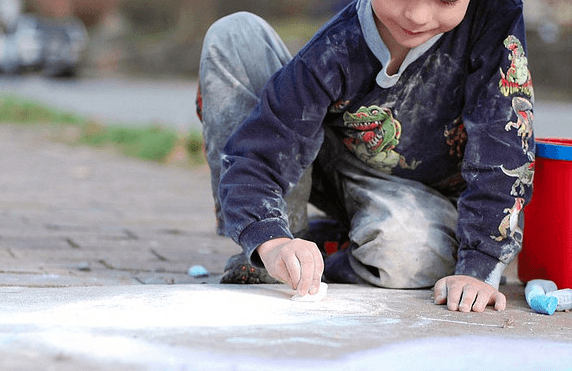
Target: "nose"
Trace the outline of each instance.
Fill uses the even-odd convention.
[[[433,11],[432,7],[430,2],[435,0],[413,0],[411,1],[406,1],[406,6],[404,10],[403,16],[411,25],[411,26],[419,28],[430,23],[433,17],[432,11]]]

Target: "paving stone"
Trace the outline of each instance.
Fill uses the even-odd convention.
[[[4,170],[0,181],[0,285],[61,286],[103,282],[127,284],[158,283],[201,283],[186,273],[191,265],[202,264],[213,273],[210,282],[221,272],[227,258],[240,250],[233,242],[214,235],[214,218],[208,170],[204,167],[193,169],[170,167],[118,156],[104,151],[64,145],[47,141],[45,132],[14,126],[1,126],[0,131],[0,167]]]

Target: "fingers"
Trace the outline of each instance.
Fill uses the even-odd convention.
[[[299,261],[294,257],[281,257],[280,256],[281,260],[277,268],[273,270],[273,274],[280,276],[281,280],[294,289],[296,289],[300,278],[301,267]],[[268,269],[268,270],[270,274],[270,269]]]
[[[451,311],[456,311],[459,309],[459,305],[463,293],[462,286],[457,284],[448,282],[447,289],[447,308]],[[464,298],[467,300],[469,298]]]
[[[307,276],[311,274],[310,270],[313,270],[313,262],[310,253],[306,251],[291,251],[283,257],[292,288],[299,291],[303,289],[307,292],[312,279]]]
[[[471,277],[465,276],[450,276],[442,279],[437,282],[434,288],[435,295],[434,304],[447,304],[447,308],[452,311],[468,312],[472,311],[477,312],[482,312],[486,309],[487,305],[493,305],[495,310],[504,310],[506,307],[506,297],[496,289],[486,283]]]
[[[284,282],[297,291],[302,296],[308,293],[314,294],[318,292],[324,265],[320,251],[314,243],[299,239],[278,239],[269,241],[258,248],[258,252],[269,274],[274,277]]]
[[[282,258],[282,254],[283,246],[286,246],[291,240],[288,238],[277,238],[266,242],[257,248],[257,251],[269,275],[287,284],[292,287],[293,283],[288,273],[288,269],[286,264],[286,260]]]
[[[458,305],[457,309],[451,309],[454,310],[458,310],[461,312],[469,312],[473,309],[473,305],[475,301],[479,294],[479,291],[477,287],[470,285],[468,285],[462,288],[462,292],[460,304]]]
[[[316,245],[316,249],[312,249],[312,253],[314,262],[314,271],[312,279],[312,282],[309,293],[313,295],[318,293],[320,289],[320,284],[322,276],[324,269],[324,261],[321,254],[319,250]]]
[[[494,305],[494,309],[498,311],[502,311],[506,309],[506,297],[503,293],[498,292],[494,295],[490,297],[492,298],[490,299],[488,304],[490,305]]]
[[[297,281],[292,287],[298,291],[298,294],[302,296],[308,293],[315,294],[319,291],[319,287],[323,270],[323,260],[320,252],[314,243],[306,243],[303,249],[297,249],[296,248],[292,265],[292,270],[289,269],[293,282]]]
[[[438,305],[441,305],[446,303],[447,299],[447,291],[446,278],[442,278],[435,284],[434,291],[435,298],[434,299],[434,303]]]
[[[484,295],[480,294],[476,299],[473,305],[473,310],[476,312],[483,312],[489,304],[491,297],[490,295]],[[493,304],[495,303],[490,303]]]
[[[500,292],[493,289],[479,291],[474,303],[471,309],[476,312],[482,312],[486,309],[487,305],[491,305],[495,307],[493,308],[498,311],[506,310],[506,296]]]

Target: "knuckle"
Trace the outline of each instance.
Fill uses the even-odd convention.
[[[312,263],[314,260],[312,255],[308,253],[300,253],[302,254],[298,254],[297,257],[301,263]]]

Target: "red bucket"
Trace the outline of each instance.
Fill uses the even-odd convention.
[[[534,279],[546,279],[554,281],[559,288],[572,288],[572,139],[550,139],[537,139],[535,174],[533,182],[533,196],[531,202],[525,209],[525,227],[523,239],[523,248],[518,259],[518,276],[524,282]]]

